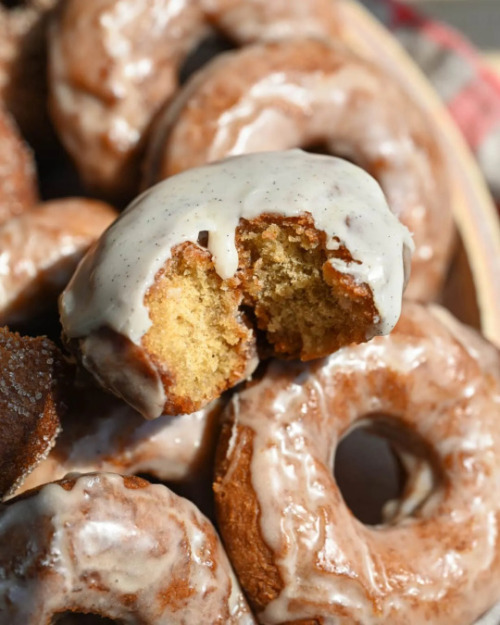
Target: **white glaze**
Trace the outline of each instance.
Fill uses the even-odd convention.
[[[359,168],[341,159],[293,151],[246,155],[181,173],[157,185],[140,196],[122,215],[83,261],[61,299],[61,319],[65,333],[70,338],[82,337],[102,327],[110,327],[137,344],[152,325],[143,300],[157,273],[169,258],[173,247],[185,241],[196,242],[201,231],[209,232],[208,248],[212,254],[216,270],[222,278],[230,278],[239,266],[235,242],[235,231],[240,219],[252,219],[263,213],[272,213],[289,218],[310,212],[317,228],[327,233],[327,249],[334,249],[344,244],[357,262],[347,264],[337,258],[329,261],[339,271],[354,276],[358,283],[366,283],[371,288],[380,321],[374,333],[388,333],[399,318],[401,296],[406,277],[403,259],[413,247],[409,233],[390,212],[380,189],[375,181]]]
[[[320,364],[298,365],[273,363],[263,380],[243,391],[233,405],[234,429],[245,426],[254,432],[250,479],[260,507],[260,532],[271,550],[284,588],[258,617],[266,625],[320,617],[325,625],[408,625],[468,625],[499,598],[500,548],[499,536],[500,440],[499,410],[478,365],[438,322],[420,306],[406,304],[401,320],[411,325],[398,326],[390,337],[377,337],[367,344],[341,349]],[[330,474],[337,442],[355,420],[376,413],[391,415],[432,445],[449,481],[435,487],[411,518],[399,518],[392,527],[367,528],[353,518]],[[233,430],[228,453],[228,476],[232,475],[239,457],[237,433]],[[406,503],[411,506],[415,493],[410,490]],[[405,392],[394,391],[404,378]]]
[[[109,471],[127,475],[148,474],[162,481],[179,482],[205,478],[211,471],[209,464],[214,444],[215,430],[214,421],[221,408],[220,402],[213,402],[203,409],[191,414],[160,417],[153,421],[147,421],[138,413],[125,403],[109,398],[106,403],[97,396],[88,405],[84,405],[81,411],[76,408],[63,423],[63,433],[57,440],[55,447],[46,459],[40,463],[26,479],[15,495],[45,483],[63,478],[68,473],[84,473],[98,471]],[[85,422],[85,429],[80,425]]]
[[[37,625],[51,621],[51,614],[69,609],[99,613],[129,625],[166,623],[180,625],[199,622],[201,614],[207,623],[252,625],[254,622],[213,527],[189,501],[178,497],[161,485],[152,485],[137,489],[126,488],[122,477],[112,474],[81,475],[69,492],[56,484],[45,485],[38,494],[3,507],[0,516],[0,534],[3,546],[0,555],[0,611],[11,625]],[[193,593],[178,597],[175,584]]]

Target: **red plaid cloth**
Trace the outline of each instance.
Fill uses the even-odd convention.
[[[465,38],[450,27],[426,18],[411,8],[402,4],[396,0],[365,0],[365,4],[377,14],[394,33],[426,75],[444,101],[475,155],[496,200],[500,203],[500,79],[483,61],[479,54]]]

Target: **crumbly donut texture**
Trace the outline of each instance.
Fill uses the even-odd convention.
[[[44,203],[0,225],[0,248],[2,252],[2,270],[0,274],[0,324],[16,324],[35,318],[37,314],[51,307],[55,308],[57,298],[68,282],[78,263],[88,249],[117,216],[117,212],[109,205],[93,200],[81,198],[67,198]]]
[[[498,581],[500,574],[500,503],[498,497],[500,478],[499,380],[493,393],[493,379],[486,376],[479,363],[434,314],[421,305],[407,302],[394,332],[361,345],[344,347],[319,364],[272,363],[263,377],[235,395],[228,409],[216,462],[215,492],[219,529],[240,582],[261,624],[313,625],[318,623],[388,625],[469,625],[500,599]],[[331,473],[338,439],[367,422],[411,455],[433,467],[426,488],[418,488],[424,463],[404,463],[410,477],[398,505],[388,506],[389,521],[384,525],[368,527],[356,520],[348,509]]]
[[[412,245],[409,233],[390,212],[378,184],[362,170],[343,160],[296,151],[241,156],[180,174],[147,191],[129,207],[86,256],[59,301],[64,336],[99,382],[124,398],[147,417],[195,411],[250,374],[256,365],[257,331],[262,332],[270,346],[280,355],[309,359],[323,356],[347,342],[367,340],[376,334],[389,332],[398,319]]]
[[[0,508],[0,535],[3,541],[0,556],[0,612],[10,625],[50,625],[55,615],[66,612],[89,613],[116,620],[129,625],[155,625],[162,623],[181,625],[201,622],[220,625],[254,625],[253,619],[213,526],[190,502],[177,496],[161,485],[152,485],[142,479],[103,473],[81,475],[43,486],[8,502]]]
[[[60,420],[66,409],[66,389],[68,369],[58,348],[49,340],[43,337],[36,338],[22,337],[18,334],[9,332],[7,328],[0,328],[0,498],[16,490],[30,471],[49,453],[60,430]]]
[[[350,159],[375,177],[384,191],[391,209],[413,234],[415,243],[411,277],[405,296],[425,302],[434,299],[442,287],[450,260],[454,235],[450,170],[447,156],[438,134],[432,131],[432,119],[383,69],[333,42],[294,38],[290,40],[257,44],[220,55],[194,75],[158,117],[151,138],[146,161],[144,187],[184,170],[233,155],[253,152],[317,146],[328,153]],[[405,115],[395,115],[393,111],[405,111]]]

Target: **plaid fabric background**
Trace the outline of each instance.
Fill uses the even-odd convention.
[[[364,4],[392,31],[427,76],[445,103],[462,132],[476,157],[499,207],[500,205],[500,78],[482,60],[479,54],[465,37],[448,26],[426,18],[411,8],[402,4],[396,0],[362,0]]]

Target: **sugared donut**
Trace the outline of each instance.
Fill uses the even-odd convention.
[[[58,348],[49,340],[43,337],[36,338],[24,337],[0,327],[0,498],[16,490],[31,470],[49,453],[60,430],[60,420],[66,408],[67,396],[67,379],[70,373]]]
[[[228,409],[216,463],[215,495],[220,530],[235,571],[261,624],[369,623],[373,625],[469,625],[500,598],[500,498],[500,405],[479,364],[438,318],[421,305],[407,302],[393,334],[358,346],[345,347],[323,361],[308,365],[273,363],[263,378],[236,395]],[[384,435],[398,447],[431,467],[434,483],[417,503],[411,474],[401,500],[413,499],[404,519],[397,515],[385,525],[367,527],[354,518],[344,501],[331,472],[337,444],[352,428],[365,425]]]
[[[49,60],[52,115],[63,142],[73,158],[83,179],[89,187],[105,195],[130,199],[138,187],[139,157],[149,125],[160,106],[174,94],[179,84],[179,73],[184,62],[197,46],[211,31],[220,30],[238,45],[254,38],[260,39],[289,33],[332,37],[336,31],[335,11],[330,0],[264,2],[260,1],[162,0],[147,3],[142,0],[70,0],[61,4],[51,35]],[[239,23],[243,13],[246,26]]]
[[[51,484],[25,494],[3,505],[0,514],[0,534],[2,542],[0,553],[0,612],[10,625],[50,625],[56,616],[67,612],[90,613],[132,625],[183,624],[201,622],[216,625],[250,625],[254,622],[213,526],[189,501],[176,496],[162,485],[151,485],[143,479],[103,473],[83,475]]]
[[[206,479],[211,473],[211,464],[217,430],[218,417],[223,403],[216,402],[195,413],[173,417],[164,416],[152,421],[147,421],[127,404],[108,394],[92,389],[84,389],[78,393],[75,389],[68,411],[61,423],[62,429],[54,447],[48,456],[26,479],[18,493],[40,485],[60,479],[68,473],[84,473],[98,471],[109,471],[127,475],[144,474],[165,482],[187,483]]]
[[[362,170],[343,160],[297,151],[245,155],[178,174],[149,190],[126,210],[85,257],[59,301],[64,336],[99,382],[120,396],[147,417],[194,412],[251,373],[256,366],[257,330],[277,354],[306,360],[323,356],[344,344],[363,341],[376,334],[389,332],[398,319],[412,242],[408,232],[391,213],[376,182]]]
[[[47,97],[48,93],[46,76],[47,70],[46,47],[47,41],[47,25],[50,12],[59,0],[14,0],[0,3],[0,101],[11,112],[25,137],[34,147],[47,148],[50,141],[55,141],[47,110]]]
[[[299,147],[318,146],[332,154],[349,158],[374,176],[382,186],[392,210],[414,235],[416,249],[413,257],[411,278],[406,295],[419,300],[432,300],[441,288],[449,263],[454,232],[451,208],[450,177],[447,160],[431,119],[384,70],[343,48],[317,40],[293,39],[274,43],[258,44],[222,55],[210,63],[190,80],[172,103],[160,115],[151,136],[144,186],[189,168],[236,154]]]
[[[37,200],[37,194],[35,168],[33,159],[29,150],[22,140],[14,123],[7,112],[0,107],[0,224],[12,216],[20,214],[33,206]]]
[[[43,203],[29,211],[0,225],[0,249],[2,253],[2,270],[0,274],[0,324],[16,324],[33,318],[42,311],[55,306],[57,297],[68,282],[78,263],[88,249],[117,216],[117,212],[105,203],[83,198],[70,198]]]

